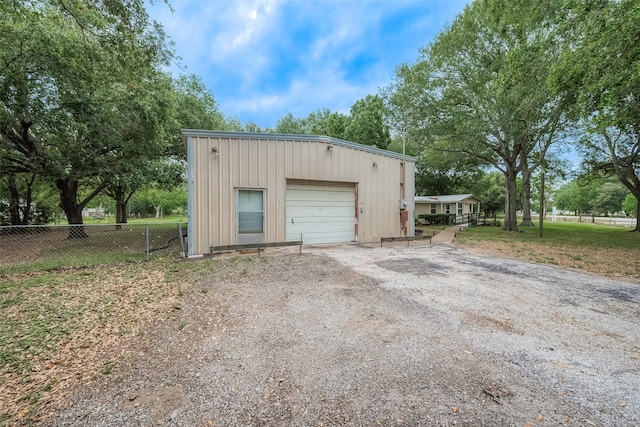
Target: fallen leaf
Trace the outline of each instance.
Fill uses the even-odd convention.
[[[459,413],[459,408],[460,407],[456,406],[454,407],[453,408],[453,412],[455,413]]]
[[[566,416],[563,418],[563,422],[568,423],[570,420],[568,416]]]
[[[208,427],[212,427],[213,425],[213,421],[209,419],[208,421],[207,419],[207,425]]]
[[[540,421],[543,421],[544,419],[544,418],[542,414],[539,414],[537,418],[539,422]]]
[[[133,404],[134,407],[138,407],[140,406],[140,402],[136,400]]]

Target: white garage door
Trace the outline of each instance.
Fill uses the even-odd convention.
[[[355,187],[351,184],[340,184],[330,183],[322,184],[312,183],[291,182],[287,184],[286,203],[286,237],[287,241],[299,240],[302,233],[302,240],[307,244],[349,242],[355,240]]]

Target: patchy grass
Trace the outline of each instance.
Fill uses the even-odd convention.
[[[173,223],[184,222],[186,228],[187,216],[185,215],[168,215],[161,218],[148,217],[140,218],[127,218],[127,224],[139,224],[141,223],[146,224],[150,224]],[[95,219],[93,216],[83,217],[83,224],[115,224],[115,215],[111,215],[102,219]]]
[[[195,263],[168,259],[159,259],[148,262],[118,264],[42,271],[0,273],[0,343],[0,420],[9,425],[30,425],[47,417],[63,404],[66,395],[73,386],[92,378],[110,374],[122,360],[122,343],[140,336],[151,323],[170,317],[179,301],[191,284],[211,272],[218,262],[210,260]]]
[[[128,224],[117,227],[113,225],[86,225],[82,228],[88,237],[70,239],[68,226],[49,226],[25,228],[4,228],[0,237],[0,274],[52,269],[63,266],[71,267],[141,261],[147,259],[147,224]],[[180,242],[178,224],[174,223],[156,224],[148,225],[148,239],[149,247],[152,252],[150,256],[165,255],[169,252],[176,257],[180,249]]]
[[[500,227],[476,227],[468,228],[458,235],[456,240],[460,245],[476,250],[534,262],[581,270],[604,275],[609,277],[625,279],[640,282],[640,233],[631,232],[627,229],[586,223],[558,222],[545,222],[542,239],[537,227],[521,227],[517,233],[503,231]]]

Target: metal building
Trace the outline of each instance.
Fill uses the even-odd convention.
[[[382,237],[413,235],[414,158],[385,150],[328,137],[318,136],[226,132],[199,130],[183,130],[182,134],[187,149],[188,209],[188,255],[193,256],[209,252],[210,247],[263,242],[278,242],[302,240],[306,244],[349,242],[377,242]]]

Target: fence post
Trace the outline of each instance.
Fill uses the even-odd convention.
[[[147,222],[146,227],[146,259],[149,260],[150,256],[149,236],[149,225]]]
[[[183,239],[182,224],[180,223],[178,223],[178,229],[180,244],[180,257],[183,258],[185,257],[184,238]]]

